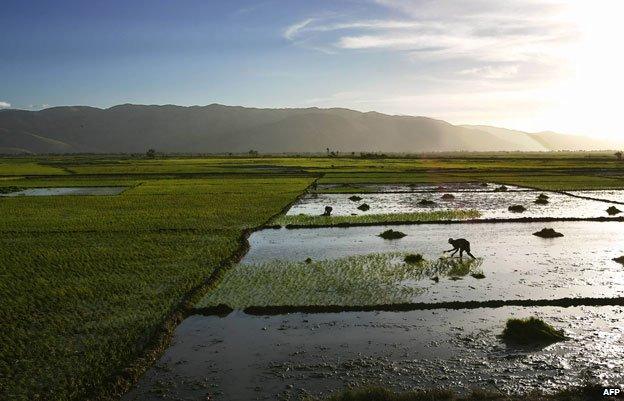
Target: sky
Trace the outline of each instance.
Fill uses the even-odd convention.
[[[624,134],[620,125],[624,84],[624,22],[624,1],[620,0],[276,0],[241,1],[187,0],[104,1],[60,0],[53,1],[3,0],[0,9],[0,107],[33,110],[62,105],[87,105],[104,108],[123,103],[197,105],[216,103],[257,107],[341,107],[392,114],[429,116],[458,124],[486,124],[530,131],[550,130],[616,139]]]

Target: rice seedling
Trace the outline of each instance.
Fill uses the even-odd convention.
[[[404,237],[407,235],[402,232],[389,229],[379,234],[378,236],[384,239],[388,240],[399,239]]]
[[[436,204],[436,202],[431,200],[425,199],[421,199],[418,203],[419,205],[424,206],[435,206]]]
[[[342,226],[346,225],[396,223],[403,222],[407,223],[414,222],[440,221],[449,220],[465,220],[478,218],[482,215],[479,211],[471,209],[456,209],[452,210],[439,210],[423,212],[381,214],[338,216],[330,216],[294,215],[282,215],[275,218],[271,223],[284,226]]]
[[[623,265],[624,265],[624,256],[620,256],[620,257],[613,258],[612,260]]]
[[[363,211],[367,211],[371,208],[370,207],[368,204],[364,203],[360,205],[356,208],[359,210]]]
[[[410,264],[416,264],[420,263],[424,261],[424,259],[421,254],[409,254],[404,257],[404,262]]]
[[[542,345],[567,340],[563,330],[558,330],[549,324],[540,319],[534,317],[530,317],[526,319],[508,319],[502,335],[503,340],[507,342],[523,345]]]
[[[520,205],[511,205],[513,206],[509,206],[508,209],[510,212],[517,213],[522,213],[527,210],[526,209],[524,206]]]
[[[561,237],[565,236],[563,234],[558,232],[551,228],[543,228],[543,229],[539,231],[532,234],[533,235],[543,238],[554,238]]]
[[[610,206],[610,207],[606,209],[607,213],[610,215],[616,215],[622,212],[615,206]]]
[[[434,277],[458,277],[472,273],[479,273],[482,260],[464,260],[457,258],[446,258],[435,260],[423,260],[419,263],[405,263],[408,254],[400,253],[384,253],[352,256],[334,260],[315,261],[311,263],[278,260],[256,265],[238,265],[227,273],[219,286],[206,295],[196,306],[201,308],[224,304],[236,309],[241,309],[252,306],[309,305],[371,305],[399,303],[412,301],[430,285],[428,279]]]

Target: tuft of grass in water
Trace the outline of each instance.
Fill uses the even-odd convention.
[[[451,200],[455,199],[455,196],[452,194],[449,193],[442,195],[441,199],[444,200]]]
[[[534,236],[537,236],[543,238],[553,238],[561,237],[565,236],[561,233],[555,231],[554,229],[550,228],[543,228],[543,229],[537,232],[533,233]]]
[[[609,215],[615,215],[621,213],[621,210],[614,206],[610,206],[610,207],[606,209],[606,210]]]
[[[620,257],[613,258],[612,260],[623,265],[624,265],[624,256],[620,256]]]
[[[356,195],[353,195],[348,198],[350,201],[357,202],[362,200],[363,198],[360,197]]]
[[[362,211],[367,211],[371,208],[370,207],[368,204],[364,203],[360,205],[356,208]]]
[[[508,207],[508,210],[515,213],[521,213],[527,210],[526,209],[524,206],[520,205],[513,205]]]
[[[402,232],[389,229],[379,234],[378,236],[382,238],[387,240],[400,239],[406,236],[406,234]]]
[[[549,204],[549,203],[548,199],[546,199],[538,197],[534,202],[535,204],[544,205]]]
[[[335,305],[375,305],[411,302],[431,285],[429,278],[436,277],[454,277],[479,272],[482,260],[451,258],[445,258],[437,260],[425,260],[417,264],[404,263],[407,254],[393,252],[351,256],[335,260],[325,260],[308,263],[301,261],[283,261],[277,260],[255,265],[238,265],[226,273],[221,283],[198,303],[197,307],[211,307],[224,304],[237,309],[243,309],[250,306],[281,306],[285,305],[302,306]]]
[[[436,205],[436,202],[431,200],[425,199],[421,199],[418,203],[419,205],[424,206],[432,206]]]
[[[502,185],[494,189],[494,192],[504,192],[508,191],[508,187],[504,185]]]
[[[475,219],[482,215],[479,211],[471,209],[458,209],[454,210],[442,210],[422,212],[406,213],[377,214],[349,216],[318,216],[299,214],[301,215],[280,215],[270,223],[285,226],[289,225],[310,226],[331,226],[355,224],[367,224],[403,222],[407,223],[414,222]]]
[[[424,261],[424,259],[421,254],[409,254],[405,256],[404,261],[405,263],[412,264],[416,264],[420,263]]]
[[[504,330],[501,337],[507,342],[523,345],[533,345],[548,344],[556,342],[563,341],[568,339],[562,330],[558,330],[549,324],[540,319],[534,317],[530,317],[525,319],[508,319]]]

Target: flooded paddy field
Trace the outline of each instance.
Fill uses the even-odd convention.
[[[492,192],[501,187],[501,184],[482,182],[454,182],[449,183],[428,183],[398,184],[329,184],[321,184],[317,187],[318,192],[332,192],[339,193],[342,191],[350,193],[360,189],[367,193],[392,193],[415,192],[462,192],[466,191],[475,192]],[[511,185],[505,185],[507,191],[534,191],[533,189]]]
[[[309,194],[303,197],[287,211],[287,215],[321,215],[326,205],[333,208],[332,215],[343,216],[425,212],[439,210],[478,210],[481,214],[481,218],[515,218],[519,217],[590,218],[608,216],[606,209],[609,205],[599,201],[579,198],[563,194],[551,192],[544,192],[548,197],[546,204],[535,204],[536,199],[543,192],[528,191],[484,192],[480,191],[427,191],[423,192],[399,192],[395,193]],[[527,209],[523,212],[519,213],[508,210],[511,205],[520,205]],[[364,211],[357,208],[363,204],[367,204],[370,208]],[[361,198],[355,201],[348,199],[353,196]],[[441,198],[446,194],[453,196],[448,199]],[[421,204],[424,202],[433,201],[433,204]]]
[[[299,400],[305,395],[322,396],[348,386],[382,385],[398,390],[418,388],[444,388],[464,392],[474,389],[519,393],[535,390],[554,391],[582,383],[588,376],[604,383],[621,383],[624,378],[624,339],[621,321],[624,317],[623,307],[526,308],[506,307],[495,309],[415,311],[409,312],[351,312],[320,314],[293,314],[273,316],[252,316],[236,311],[225,317],[195,315],[188,318],[177,328],[172,345],[123,400],[203,399],[237,401],[248,400]],[[523,347],[506,344],[499,337],[507,318],[537,316],[563,330],[570,340],[543,347]]]
[[[81,196],[94,195],[98,196],[107,195],[119,195],[129,187],[51,187],[49,188],[34,188],[22,189],[12,192],[0,194],[0,196],[8,197],[27,196]]]
[[[226,274],[222,283],[198,304],[203,307],[224,303],[235,308],[265,305],[370,305],[409,302],[435,302],[525,299],[555,299],[569,297],[624,297],[624,267],[611,259],[624,255],[624,224],[617,222],[556,222],[549,225],[564,234],[564,238],[541,238],[531,234],[544,228],[544,223],[479,223],[448,225],[427,224],[392,226],[407,236],[397,240],[384,240],[377,235],[389,227],[380,226],[308,229],[268,229],[253,233],[249,239],[250,250],[240,263]],[[477,261],[464,257],[463,264],[456,258],[442,258],[443,251],[451,248],[447,242],[448,237],[469,239]],[[409,265],[403,261],[404,254],[421,254],[427,262],[423,265]]]
[[[566,191],[569,193],[576,196],[581,196],[589,198],[601,199],[605,201],[624,204],[624,190],[587,190],[583,191]]]

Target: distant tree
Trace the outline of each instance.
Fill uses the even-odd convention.
[[[616,157],[618,161],[622,161],[624,154],[623,152],[619,151],[614,154]]]
[[[148,149],[146,153],[146,157],[149,159],[154,159],[156,156],[156,151],[154,149],[150,148],[151,149]]]
[[[251,149],[253,150],[249,150],[248,154],[251,156],[256,156],[260,153],[258,151]]]

